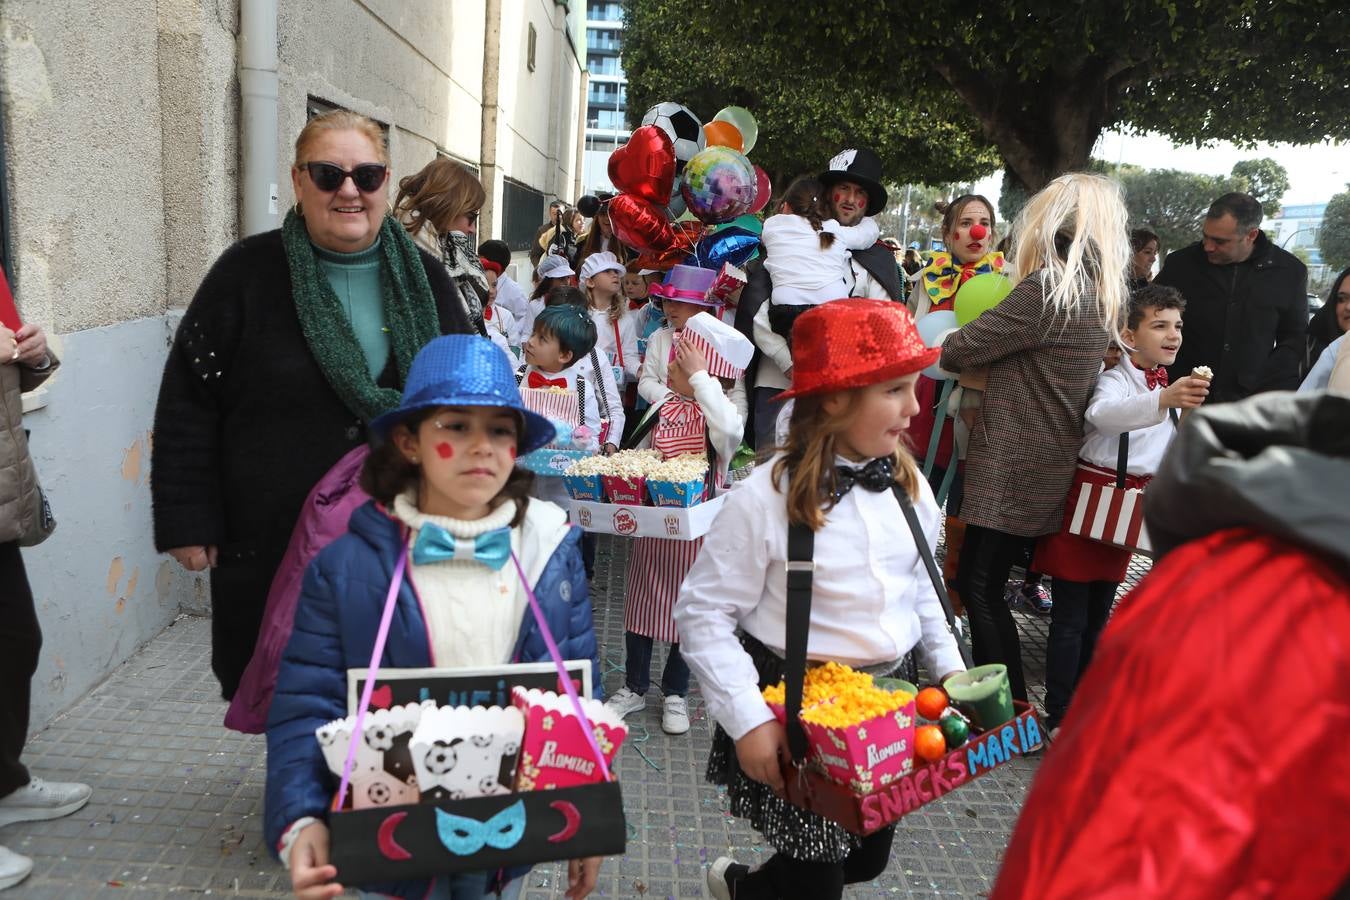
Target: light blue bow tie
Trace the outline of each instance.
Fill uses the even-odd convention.
[[[414,565],[422,565],[455,559],[464,560],[474,560],[499,571],[510,557],[511,549],[510,528],[503,527],[484,533],[476,538],[457,538],[442,527],[433,523],[426,523],[420,529],[411,552]]]

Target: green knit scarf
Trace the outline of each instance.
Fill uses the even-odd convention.
[[[292,208],[282,225],[282,236],[289,267],[293,297],[306,342],[332,388],[349,409],[366,422],[401,403],[401,391],[378,386],[370,375],[354,329],[318,260],[302,218]],[[416,352],[439,334],[439,319],[433,294],[417,248],[401,224],[390,215],[385,215],[380,231],[382,304],[401,383],[406,379]]]

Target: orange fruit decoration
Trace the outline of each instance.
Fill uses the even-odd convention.
[[[939,726],[933,725],[924,725],[917,728],[915,734],[915,754],[927,762],[935,761],[946,755],[947,749],[946,740]]]
[[[916,708],[919,715],[928,720],[937,722],[949,704],[948,697],[942,689],[937,687],[928,687],[920,690],[916,697]]]

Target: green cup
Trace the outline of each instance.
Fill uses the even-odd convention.
[[[876,677],[873,679],[875,685],[880,688],[891,692],[900,691],[906,692],[913,696],[917,695],[918,689],[911,683],[903,679],[887,677]]]
[[[977,728],[984,731],[994,728],[1014,718],[1014,710],[1006,667],[1002,664],[990,664],[976,667],[948,678],[943,685],[948,695],[970,718]]]

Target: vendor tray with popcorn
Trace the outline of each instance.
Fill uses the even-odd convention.
[[[832,820],[854,833],[868,835],[1019,756],[1038,750],[1044,741],[1035,714],[1026,703],[1014,702],[1011,720],[983,731],[947,701],[940,688],[927,688],[918,695],[927,701],[935,693],[944,697],[934,711],[917,704],[913,685],[893,679],[875,679],[867,674],[833,662],[807,669],[798,721],[806,735],[808,753],[800,767],[786,760],[784,781],[788,801]],[[763,697],[780,723],[787,724],[785,685],[781,683],[764,688]]]
[[[371,709],[379,668],[375,658],[353,714],[321,726],[315,734],[328,768],[339,785],[329,817],[331,857],[340,883],[355,885],[426,878],[454,872],[492,870],[549,861],[619,854],[625,850],[627,831],[620,788],[611,771],[612,761],[627,735],[627,726],[599,701],[578,695],[564,662],[554,659],[562,694],[511,684],[517,670],[537,684],[537,665],[504,665],[493,670],[499,695],[509,690],[510,702],[500,706],[437,706],[434,700]],[[476,670],[454,695],[469,696],[483,684],[484,670]],[[436,669],[435,689],[442,694],[453,679]],[[384,642],[376,637],[376,654]]]
[[[655,449],[621,451],[611,456],[593,456],[575,462],[564,472],[564,484],[571,499],[569,506],[572,522],[584,530],[625,536],[691,540],[705,535],[722,504],[723,497],[710,495],[709,462],[704,454],[690,453],[663,460]]]

